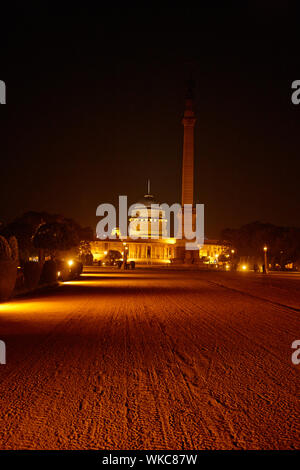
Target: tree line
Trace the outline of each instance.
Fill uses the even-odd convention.
[[[25,262],[32,256],[48,256],[55,257],[56,253],[60,251],[65,251],[79,247],[82,241],[87,242],[93,239],[93,230],[89,227],[82,227],[74,220],[58,214],[50,214],[46,212],[39,212],[29,211],[0,228],[0,234],[7,239],[12,236],[15,236],[18,242],[20,263]]]
[[[276,264],[282,268],[292,263],[300,266],[300,228],[296,227],[282,227],[256,221],[252,223],[244,225],[237,229],[226,228],[222,231],[221,236],[223,240],[231,245],[236,249],[239,256],[251,257],[260,261],[263,257],[263,249],[266,245],[268,249],[268,257],[269,261],[275,268]]]

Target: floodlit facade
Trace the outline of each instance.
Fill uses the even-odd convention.
[[[98,240],[91,242],[91,250],[95,262],[98,262],[104,259],[110,250],[119,251],[122,256],[126,247],[128,250],[128,262],[133,261],[137,264],[146,265],[166,265],[178,262],[177,261],[176,251],[177,245],[177,240],[173,238],[157,240],[145,240],[141,239],[137,240],[128,239],[124,240],[117,238],[116,239]],[[220,244],[216,241],[206,240],[203,247],[199,251],[199,263],[206,265],[217,264],[220,256],[226,248],[225,246]]]
[[[123,256],[125,248],[128,249],[128,253],[127,262],[134,261],[138,264],[144,264],[148,265],[153,264],[170,264],[175,256],[175,240],[171,239],[169,240],[132,240],[128,237],[126,241],[118,239],[114,240],[95,241],[91,243],[91,251],[96,262],[100,261],[112,250],[119,251]]]

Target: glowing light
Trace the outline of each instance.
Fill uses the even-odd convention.
[[[265,252],[269,249],[268,248],[267,246],[263,246],[265,247],[263,248]]]
[[[230,267],[230,265],[226,265],[226,269],[229,269]]]
[[[243,269],[244,271],[247,270],[247,266],[245,265],[243,265],[242,267],[242,271]]]
[[[64,303],[60,300],[47,298],[43,301],[37,300],[33,300],[29,301],[25,300],[11,300],[7,302],[0,304],[0,313],[2,318],[4,318],[4,315],[8,315],[12,318],[20,319],[22,317],[30,316],[28,318],[33,319],[32,314],[36,319],[39,314],[47,308],[51,309],[51,314],[42,318],[42,316],[39,316],[38,322],[55,322],[60,314],[64,314],[65,307]]]
[[[231,253],[234,254],[235,252],[234,248],[233,250],[232,248]]]
[[[109,253],[106,251],[104,251],[104,255],[107,255]]]
[[[73,260],[69,260],[68,263],[69,266],[71,267],[73,265],[74,261]]]
[[[59,270],[57,273],[58,278],[59,276],[60,278],[61,273]]]

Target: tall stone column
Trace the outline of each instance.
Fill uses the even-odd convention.
[[[186,241],[183,236],[189,233],[188,228],[195,229],[194,187],[194,131],[196,120],[194,109],[194,104],[192,88],[189,86],[185,98],[185,108],[182,123],[184,128],[183,145],[182,170],[182,200],[181,200],[183,212],[182,231],[183,238],[181,241],[177,240],[176,251],[176,259],[178,263],[185,263],[190,264],[198,257],[196,252],[185,250]],[[188,218],[188,223],[184,225],[184,207],[185,203],[191,205],[192,209],[186,212],[186,221]]]
[[[193,99],[191,90],[188,90],[185,101],[185,109],[183,118],[182,123],[184,127],[183,150],[182,177],[182,207],[185,204],[194,204],[194,129],[196,121],[195,114],[193,108]]]
[[[194,228],[195,223],[194,198],[194,129],[196,121],[194,109],[193,95],[190,87],[186,93],[184,115],[182,121],[184,127],[183,150],[182,175],[182,206],[184,210],[184,204],[190,204],[193,210],[185,211],[189,222],[185,228],[183,223],[183,233],[187,234],[188,230],[188,227]]]

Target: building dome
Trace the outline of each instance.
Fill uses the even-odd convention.
[[[166,223],[165,212],[159,208],[154,208],[150,206],[155,205],[160,205],[154,197],[154,196],[150,194],[150,182],[148,179],[148,191],[140,201],[134,205],[134,210],[129,217],[130,225],[129,235],[137,237],[147,237],[151,238],[151,235],[158,238],[166,234]]]
[[[153,195],[149,194],[145,194],[143,198],[138,201],[138,204],[141,204],[147,207],[147,208],[151,208],[151,204],[159,204],[156,199],[155,199]]]

